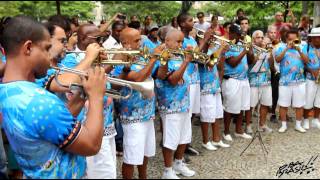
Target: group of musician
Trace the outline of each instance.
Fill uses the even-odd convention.
[[[229,148],[234,138],[252,139],[252,113],[259,105],[258,131],[269,133],[273,131],[268,125],[267,116],[271,107],[276,103],[279,107],[281,126],[278,131],[282,134],[288,130],[287,120],[288,108],[295,108],[295,130],[304,134],[310,127],[309,118],[312,118],[311,127],[320,129],[319,115],[320,111],[320,28],[313,28],[309,34],[307,42],[301,41],[298,30],[284,26],[280,31],[281,38],[271,40],[260,30],[253,31],[252,38],[237,24],[233,22],[227,26],[228,37],[219,35],[213,27],[206,30],[196,29],[196,34],[203,33],[201,37],[193,38],[192,33],[195,29],[192,15],[185,13],[177,17],[178,28],[168,26],[156,28],[156,32],[146,37],[141,34],[141,30],[118,22],[112,24],[112,34],[107,38],[103,35],[106,25],[83,24],[74,32],[64,25],[62,17],[51,18],[44,24],[25,16],[15,16],[1,23],[0,42],[3,48],[5,65],[0,90],[0,99],[3,129],[25,178],[117,178],[116,136],[115,119],[119,118],[123,131],[123,153],[122,178],[133,179],[134,167],[138,166],[139,178],[147,178],[148,159],[156,155],[156,142],[155,123],[157,113],[161,120],[161,145],[164,165],[162,179],[179,179],[179,175],[186,177],[192,177],[197,173],[187,166],[184,160],[184,154],[187,146],[192,140],[192,114],[200,114],[203,149],[213,151],[219,148]],[[154,90],[148,97],[139,89],[132,89],[129,82],[142,84],[150,81],[154,82]],[[279,74],[279,98],[277,102],[273,102],[271,74]],[[75,46],[72,50],[66,51],[67,45],[75,33],[77,38]],[[123,86],[113,82],[110,78],[128,81],[129,86]],[[100,60],[131,62],[127,64],[105,64]],[[230,130],[232,119],[236,120],[234,137]],[[140,51],[140,55],[132,55],[129,51]],[[224,131],[220,134],[220,125],[224,124]],[[117,50],[125,53],[110,53]],[[243,118],[245,118],[245,128],[243,128]],[[212,129],[212,139],[208,134]],[[169,55],[163,55],[166,49]],[[149,51],[142,51],[145,46]],[[124,98],[128,93],[130,97]],[[158,37],[153,41],[152,37]]]

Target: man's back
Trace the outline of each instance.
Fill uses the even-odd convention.
[[[3,115],[3,126],[18,163],[27,178],[80,178],[84,176],[85,168],[85,158],[67,152],[62,149],[73,142],[79,132],[81,127],[80,123],[77,123],[65,106],[56,96],[41,88],[34,83],[25,81],[14,81],[16,82],[5,83],[0,85],[1,110]]]

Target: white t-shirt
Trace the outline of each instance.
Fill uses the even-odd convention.
[[[197,22],[197,23],[194,24],[194,27],[202,30],[207,31],[211,25],[209,22],[205,22],[202,24],[201,24]]]
[[[106,49],[121,49],[123,47],[121,43],[118,43],[110,34],[109,38],[101,45]],[[108,55],[108,59],[112,59],[114,54],[108,54],[107,57]]]

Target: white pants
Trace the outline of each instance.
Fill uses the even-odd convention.
[[[169,114],[165,114],[161,115],[162,124],[163,130],[163,146],[167,148],[172,150],[176,150],[179,144],[187,144],[191,143],[192,133],[191,123],[191,119],[189,113],[187,112],[183,112],[185,113]]]
[[[110,137],[104,136],[102,140],[101,148],[98,154],[86,158],[87,164],[87,178],[90,179],[116,179],[117,174],[116,171],[116,165],[117,161],[116,158],[116,154],[115,137]]]
[[[213,95],[214,94],[201,95],[201,98],[200,103],[201,101],[200,108],[200,121],[203,122],[210,123],[214,123],[216,118],[217,119],[223,118],[223,108],[222,104],[221,93],[218,93]]]
[[[190,115],[191,117],[192,113],[193,113],[197,114],[200,113],[200,84],[191,84],[190,87],[190,108],[189,113],[190,111]]]
[[[124,151],[123,162],[127,164],[134,165],[142,165],[144,160],[144,156],[149,157],[155,156],[156,148],[155,136],[154,121],[150,120],[146,122],[141,122],[129,124],[122,124],[123,130],[123,149]]]
[[[243,110],[245,111],[250,110],[250,85],[248,80],[239,80],[231,78],[227,79],[229,80],[224,79],[222,85],[223,102],[224,106],[226,112],[234,114],[238,114]]]
[[[282,107],[288,107],[292,106],[294,108],[301,108],[305,106],[306,102],[306,83],[300,83],[302,84],[298,84],[287,86],[279,86],[279,94],[278,105]]]
[[[267,106],[272,106],[272,90],[271,86],[264,86],[260,87],[251,87],[250,90],[250,95],[251,93],[250,100],[250,106],[253,108],[257,106],[260,101],[261,106],[262,105]]]
[[[304,109],[312,109],[314,107],[320,108],[320,85],[315,83],[315,81],[312,81],[307,79],[306,84],[306,106],[305,104]]]

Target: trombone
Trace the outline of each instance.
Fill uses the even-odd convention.
[[[142,95],[142,96],[146,98],[150,98],[153,96],[154,92],[154,79],[150,78],[143,82],[136,82],[128,81],[117,78],[111,77],[107,75],[106,76],[108,77],[108,81],[112,84],[121,86],[129,88],[130,92],[126,95],[121,95],[121,93],[117,91],[113,90],[106,90],[106,91],[105,95],[111,97],[115,99],[128,99],[132,94],[133,90],[139,91]],[[75,69],[68,68],[64,67],[58,67],[52,66],[50,67],[58,71],[56,73],[55,79],[58,85],[71,89],[72,86],[75,86],[83,88],[83,86],[78,84],[72,83],[71,82],[70,86],[62,85],[59,81],[57,77],[62,72],[66,72],[76,74],[80,76],[83,76],[88,77],[88,73]]]

